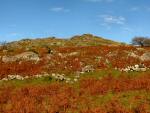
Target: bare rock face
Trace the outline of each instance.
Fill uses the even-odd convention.
[[[39,58],[38,54],[37,54],[33,52],[26,52],[22,53],[18,55],[14,56],[17,57],[18,59],[25,60],[29,60],[38,61],[39,59]]]
[[[135,72],[143,71],[143,72],[147,71],[148,68],[144,66],[146,65],[143,64],[137,64],[133,66],[127,66],[126,68],[119,70],[122,71],[126,72],[137,71]]]
[[[133,52],[132,52],[127,55],[134,58],[138,58],[140,57]]]
[[[150,61],[150,52],[147,52],[143,54],[140,58],[142,61]]]
[[[2,59],[2,61],[6,63],[9,62],[13,62],[17,61],[17,58],[14,56],[3,56]]]
[[[40,59],[38,55],[39,54],[37,54],[33,52],[26,52],[13,56],[4,56],[2,57],[2,61],[6,63],[9,62],[13,62],[21,60],[23,60],[30,61],[28,60],[35,61],[39,61]]]

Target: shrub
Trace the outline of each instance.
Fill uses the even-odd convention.
[[[146,46],[150,46],[150,39],[146,37],[134,37],[132,40],[132,44],[134,45],[138,45],[142,47]]]

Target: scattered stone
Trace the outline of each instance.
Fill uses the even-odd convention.
[[[24,60],[31,61],[29,60],[34,61],[39,61],[40,59],[38,55],[39,54],[37,54],[33,52],[26,52],[13,56],[4,56],[2,57],[2,61],[6,63],[9,62],[14,62],[22,60]]]
[[[79,80],[75,78],[74,81],[75,82],[77,82]]]
[[[8,81],[8,79],[7,78],[3,78],[2,81]]]
[[[13,62],[17,61],[17,58],[13,56],[3,56],[2,59],[2,61],[6,63],[9,62]]]
[[[60,74],[52,73],[51,75],[47,73],[42,73],[44,74],[38,74],[31,76],[33,77],[26,76],[24,77],[20,75],[9,75],[6,77],[0,80],[0,83],[2,81],[17,80],[23,80],[31,78],[38,78],[47,77],[51,76],[53,78],[57,81],[61,81],[59,82],[64,81],[67,83],[73,84],[73,83],[78,81],[78,79],[80,76],[79,75],[74,77],[74,79],[68,78],[70,77],[65,77],[65,74]]]
[[[7,76],[8,80],[15,80],[13,79],[20,80],[24,80],[24,77],[23,77],[19,75],[8,75],[8,78]]]
[[[17,59],[26,60],[28,60],[39,61],[40,59],[38,55],[39,54],[37,54],[33,52],[25,52],[20,54],[15,56]]]
[[[66,81],[66,83],[69,83],[69,81]]]
[[[70,56],[75,56],[79,54],[79,52],[73,52],[68,54]]]
[[[94,70],[93,65],[88,65],[84,67],[83,66],[82,70],[83,74],[85,72],[93,72]]]
[[[59,53],[58,52],[58,56],[62,57],[60,58],[65,58],[67,56],[65,54]]]
[[[140,57],[133,52],[131,52],[127,55],[134,58],[138,58]]]
[[[141,68],[140,70],[144,72],[148,69],[145,68]]]
[[[150,61],[150,52],[147,52],[143,54],[140,58],[142,61]]]
[[[137,64],[133,66],[128,66],[127,68],[119,69],[121,71],[128,72],[132,71],[130,72],[134,71],[138,72],[141,71],[145,72],[147,69],[144,65],[144,64],[137,65]]]
[[[38,74],[33,76],[35,76],[35,78],[39,78],[44,77],[42,75]]]
[[[29,76],[25,76],[24,79],[29,79],[30,77]]]
[[[58,74],[52,73],[52,77],[56,79],[57,80],[62,81],[66,80],[65,75],[63,74]]]

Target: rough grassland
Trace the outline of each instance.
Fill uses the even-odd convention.
[[[26,39],[8,44],[0,47],[0,113],[150,113],[150,58],[149,56],[150,48],[148,47],[143,48],[126,45],[120,45],[120,43],[100,38],[89,34],[86,34],[81,36],[76,36],[70,39],[64,39],[64,40],[52,38],[31,40],[30,39]],[[19,57],[22,52],[26,58]],[[25,53],[30,53],[30,57]],[[30,60],[36,58],[36,60]]]

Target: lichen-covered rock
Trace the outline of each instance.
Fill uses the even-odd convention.
[[[72,52],[67,55],[71,56],[74,56],[79,55],[79,52]]]
[[[140,57],[133,52],[129,52],[131,53],[128,53],[128,56],[135,58],[139,58]]]
[[[137,65],[139,64],[137,64],[133,66],[127,66],[126,68],[122,69],[119,70],[121,71],[128,72],[133,71],[140,72],[138,71],[143,71],[144,72],[148,70],[146,69],[149,69],[142,64]]]
[[[8,80],[18,79],[16,80],[24,80],[24,77],[23,77],[19,75],[8,75],[7,79],[8,77]]]
[[[147,52],[143,54],[140,58],[142,61],[150,61],[150,52]]]
[[[9,62],[13,62],[17,61],[17,58],[14,56],[3,56],[2,59],[2,61],[6,63]]]
[[[39,61],[39,57],[38,54],[37,54],[33,52],[25,52],[23,53],[22,53],[18,55],[14,56],[17,57],[19,59],[26,60],[30,60]]]
[[[40,59],[38,55],[39,54],[37,54],[33,52],[23,52],[23,53],[13,56],[4,56],[2,57],[2,61],[6,63],[9,62],[13,62],[23,60],[30,61],[28,60],[35,61],[39,61]]]
[[[88,65],[82,68],[82,72],[93,72],[94,70],[93,65]]]

